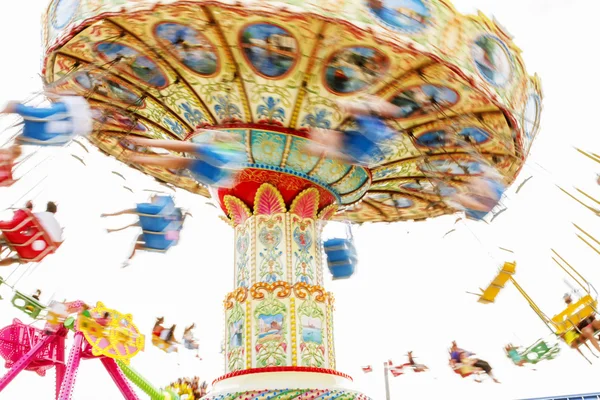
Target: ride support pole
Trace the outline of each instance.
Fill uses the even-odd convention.
[[[389,366],[387,361],[385,362],[384,363],[384,368],[385,386],[386,396],[386,400],[391,400],[389,382]]]
[[[2,378],[0,378],[0,392],[24,369],[26,368],[37,354],[42,349],[57,338],[53,335],[49,335],[35,345],[27,354],[20,358]]]
[[[76,375],[81,359],[81,352],[83,340],[83,332],[76,332],[73,345],[70,352],[65,375],[61,386],[59,395],[57,400],[71,400],[72,394],[76,379]]]
[[[167,394],[156,388],[135,370],[121,361],[117,360],[116,363],[127,378],[151,398],[151,400],[166,400],[170,399],[170,395]]]
[[[101,361],[107,371],[123,395],[126,400],[140,400],[136,393],[133,390],[126,379],[123,373],[114,360],[110,358],[104,357],[101,360]]]
[[[66,370],[65,359],[65,336],[57,336],[56,340],[58,341],[57,345],[56,354],[56,358],[58,361],[55,365],[55,399],[59,400],[58,399],[60,394],[60,389],[62,385],[64,378]]]

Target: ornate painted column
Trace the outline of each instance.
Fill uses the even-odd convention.
[[[262,182],[254,182],[250,185],[252,170],[245,170],[235,188],[215,193],[228,217],[227,221],[234,228],[234,289],[225,296],[224,306],[226,326],[225,353],[226,375],[214,381],[214,390],[206,398],[216,400],[254,398],[260,399],[285,393],[287,399],[309,399],[313,396],[330,396],[322,398],[367,399],[364,395],[346,389],[350,384],[351,377],[336,371],[333,325],[333,297],[323,286],[324,264],[321,233],[325,221],[332,217],[337,210],[336,193],[327,191],[302,177],[285,175],[278,171],[269,172],[261,171]]]
[[[256,195],[254,216],[249,213],[235,228],[235,290],[227,295],[225,302],[227,327],[226,350],[226,369],[228,373],[246,369],[272,367],[294,366],[335,369],[332,317],[333,297],[323,289],[323,272],[320,230],[317,218],[318,192],[315,188],[307,189],[296,196],[288,212],[281,195],[273,185],[263,184]],[[228,202],[235,202],[241,206],[237,199],[229,198]]]

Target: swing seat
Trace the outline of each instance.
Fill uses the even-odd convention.
[[[36,319],[45,307],[36,300],[31,297],[25,295],[18,291],[16,291],[11,301],[12,305],[16,308],[22,311],[31,317],[31,318]]]
[[[376,163],[384,157],[379,145],[395,136],[395,132],[386,125],[380,118],[372,116],[360,116],[355,118],[357,128],[348,130],[343,132],[344,136],[344,153],[352,159],[355,164],[366,166]]]
[[[332,280],[344,279],[348,279],[354,274],[356,266],[355,262],[346,262],[342,263],[328,263],[329,270],[332,275]]]
[[[25,131],[20,135],[15,138],[15,141],[21,144],[26,145],[49,146],[47,147],[54,146],[59,147],[68,144],[73,138],[73,136],[64,134],[50,134],[42,132],[33,131],[29,129]]]
[[[494,303],[495,299],[501,290],[503,289],[510,278],[515,273],[516,269],[516,263],[505,262],[502,268],[497,275],[486,289],[482,293],[478,300],[478,302],[485,304]]]
[[[323,246],[327,256],[328,262],[338,262],[345,261],[351,258],[355,258],[356,254],[355,247],[350,239],[336,238],[334,239],[330,239],[324,242]]]
[[[235,177],[241,167],[243,162],[247,161],[247,157],[245,153],[235,150],[227,150],[214,145],[207,145],[197,149],[197,154],[200,158],[195,160],[189,168],[195,179],[204,184],[217,187],[229,185]]]
[[[484,180],[494,193],[494,198],[483,196],[473,195],[473,198],[478,200],[486,205],[487,211],[474,210],[466,208],[465,210],[465,214],[467,218],[475,221],[480,221],[484,219],[499,203],[507,187],[499,180],[481,177],[476,178]]]
[[[136,206],[136,210],[140,219],[140,224],[143,230],[155,232],[161,232],[177,217],[175,205],[172,198],[169,196],[158,196],[156,203],[141,203]]]
[[[480,374],[479,373],[479,372],[475,367],[471,366],[464,365],[459,367],[454,367],[454,372],[458,374],[463,378],[465,378],[475,374],[476,375]]]
[[[35,216],[28,209],[16,210],[12,220],[0,222],[0,229],[3,238],[7,245],[16,253],[19,258],[21,263],[32,262],[39,262],[49,254],[54,253],[61,243],[54,243],[45,231]]]
[[[152,345],[167,353],[170,353],[169,349],[173,348],[174,346],[176,350],[175,345],[168,342],[162,339],[158,336],[153,334],[151,342],[152,342]]]
[[[169,215],[158,215],[154,216],[146,214],[138,214],[140,219],[140,224],[143,231],[159,233],[164,233],[168,231],[181,231],[183,221],[181,209],[177,208]]]
[[[327,258],[328,267],[332,275],[333,279],[346,279],[350,277],[354,274],[357,261],[356,252],[352,241],[348,239],[337,238],[335,239],[330,239],[324,242],[324,248]]]
[[[555,335],[562,336],[567,332],[575,329],[576,326],[585,319],[595,314],[597,307],[597,301],[589,294],[579,299],[578,301],[569,305],[560,313],[554,316],[551,321],[556,328]]]
[[[162,233],[146,231],[143,231],[144,243],[146,250],[163,252],[168,250],[178,242],[177,235],[178,231],[168,232]],[[174,239],[170,239],[170,237],[175,237]]]
[[[82,96],[61,96],[58,102],[52,103],[50,107],[40,108],[31,107],[20,104],[16,106],[15,112],[23,117],[24,123],[24,128],[22,133],[16,139],[16,141],[27,144],[46,146],[61,146],[67,144],[77,135],[88,136],[92,131],[93,127],[91,110],[87,101]]]
[[[473,366],[460,363],[456,364],[454,364],[450,362],[449,364],[453,371],[458,374],[463,378],[465,378],[475,374],[475,375],[479,375],[481,371],[477,368]]]

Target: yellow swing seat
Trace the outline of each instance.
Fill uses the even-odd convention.
[[[152,340],[151,341],[154,346],[167,353],[168,353],[169,348],[174,347],[175,347],[175,344],[170,343],[153,334],[152,336]]]
[[[499,293],[505,286],[505,285],[512,275],[514,275],[516,270],[516,263],[512,262],[505,262],[498,274],[485,290],[482,290],[482,293],[479,298],[478,302],[486,304],[493,303],[495,299]]]
[[[556,329],[556,335],[561,336],[570,331],[575,329],[581,321],[595,314],[597,307],[597,300],[588,294],[579,299],[578,301],[567,306],[567,308],[560,313],[552,317],[551,321]]]

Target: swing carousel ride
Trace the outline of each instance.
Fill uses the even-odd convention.
[[[483,15],[460,15],[447,0],[201,1],[52,0],[43,21],[44,81],[55,94],[79,94],[87,99],[93,127],[87,139],[104,152],[164,182],[217,201],[234,231],[234,289],[225,296],[226,337],[224,347],[226,374],[215,381],[206,399],[284,398],[288,399],[329,398],[364,399],[368,397],[347,389],[351,378],[336,370],[333,328],[333,296],[324,289],[322,251],[325,246],[334,278],[350,277],[357,259],[350,239],[323,244],[321,234],[325,220],[353,223],[421,220],[458,212],[444,197],[464,190],[492,167],[505,187],[514,181],[525,161],[538,129],[542,96],[539,78],[527,75],[521,53],[503,27]],[[376,97],[397,107],[394,116],[383,120],[385,128],[398,134],[377,143],[367,163],[351,162],[326,152],[314,153],[305,151],[315,129],[361,130],[360,121],[340,105],[340,101],[358,102]],[[244,151],[243,162],[229,185],[207,184],[179,164],[136,162],[142,156],[177,160],[190,154],[192,146],[211,142],[218,131],[231,135]],[[150,142],[136,138],[170,141],[159,155]],[[39,253],[26,259],[40,261]]]

